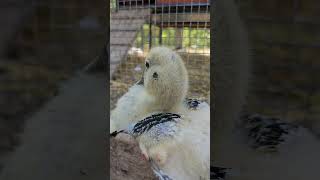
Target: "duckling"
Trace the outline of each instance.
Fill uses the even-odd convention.
[[[241,121],[240,115],[247,95],[248,83],[250,76],[250,54],[249,47],[247,43],[247,35],[239,17],[235,3],[231,0],[224,0],[222,1],[216,1],[213,7],[216,16],[215,18],[218,25],[215,29],[216,41],[214,68],[215,72],[214,76],[215,90],[215,100],[214,133],[213,158],[218,164],[238,170],[238,175],[231,179],[260,180],[290,180],[319,179],[320,175],[318,169],[318,165],[320,161],[320,142],[311,132],[304,128],[281,123],[281,120],[273,120],[269,118],[246,117],[247,121]],[[257,150],[261,146],[267,148],[275,149],[278,151],[273,151],[261,152]],[[247,139],[251,139],[257,147],[253,147],[247,143]],[[244,133],[249,129],[250,134]],[[242,127],[248,127],[246,130]]]
[[[152,112],[175,112],[181,110],[181,105],[183,102],[188,90],[188,73],[180,56],[168,48],[164,47],[156,47],[151,50],[146,58],[144,74],[140,80],[128,90],[128,92],[121,97],[118,101],[115,109],[111,112],[110,121],[110,133],[111,133],[117,130],[126,128],[131,123],[136,122]],[[161,59],[166,59],[165,61]]]
[[[154,159],[155,161],[164,172],[174,179],[198,179],[201,177],[204,179],[209,179],[210,173],[210,154],[209,150],[210,130],[210,106],[204,102],[192,103],[185,98],[188,91],[188,74],[184,64],[180,56],[169,48],[163,47],[156,47],[151,50],[146,59],[145,64],[145,69],[142,82],[144,87],[144,96],[149,98],[139,105],[138,113],[140,117],[130,121],[132,123],[137,122],[143,115],[155,118],[152,114],[157,113],[175,113],[181,115],[181,120],[173,124],[164,123],[156,127],[152,128],[152,132],[156,135],[150,136],[150,133],[143,133],[138,139],[142,152],[147,159]],[[161,138],[162,136],[166,137],[169,133],[171,138]]]

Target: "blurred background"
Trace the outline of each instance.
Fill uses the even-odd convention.
[[[19,143],[19,136],[23,131],[26,119],[29,117],[50,99],[59,93],[59,84],[72,76],[78,71],[84,68],[100,54],[106,39],[106,13],[105,2],[100,0],[2,0],[0,3],[0,10],[1,14],[0,19],[0,76],[0,173],[3,166],[2,160],[8,153],[12,152]]]
[[[249,111],[268,115],[281,118],[288,121],[299,123],[314,130],[316,133],[320,134],[320,123],[319,119],[320,115],[320,63],[319,59],[320,51],[320,1],[316,0],[284,0],[280,1],[276,0],[261,1],[257,0],[237,0],[242,16],[247,24],[249,32],[249,37],[251,41],[253,66],[253,73],[248,108]]]

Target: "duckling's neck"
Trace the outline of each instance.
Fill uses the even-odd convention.
[[[174,96],[175,95],[170,95],[168,96],[160,96],[158,97],[150,96],[150,99],[148,107],[147,106],[148,111],[155,112],[177,112],[181,111],[181,109],[184,97]]]

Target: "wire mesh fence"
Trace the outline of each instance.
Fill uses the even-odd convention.
[[[115,103],[120,96],[127,91],[128,88],[140,78],[144,69],[144,59],[151,47],[159,46],[167,46],[179,53],[186,64],[189,75],[190,83],[189,97],[193,97],[209,99],[210,93],[210,3],[208,0],[114,0],[110,2],[111,12],[110,50],[111,56],[110,62],[111,82],[110,86],[111,100],[110,104],[112,109]]]

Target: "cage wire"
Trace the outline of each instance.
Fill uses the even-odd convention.
[[[111,76],[110,93],[111,100],[109,105],[113,109],[118,98],[126,92],[141,76],[144,69],[144,60],[150,48],[158,46],[166,46],[178,52],[184,61],[188,70],[190,87],[188,97],[193,98],[198,98],[206,100],[210,99],[210,4],[210,0],[112,0],[110,5],[111,9],[110,54],[111,52],[110,67]]]

